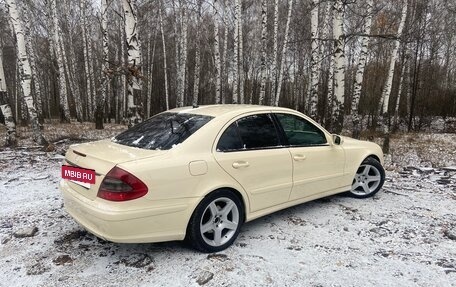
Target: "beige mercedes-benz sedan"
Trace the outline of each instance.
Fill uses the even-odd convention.
[[[60,186],[67,212],[87,230],[99,237],[114,242],[155,242],[187,239],[196,249],[205,252],[221,251],[231,245],[237,236],[243,223],[288,207],[319,198],[343,192],[357,198],[370,197],[377,193],[384,183],[383,155],[379,146],[373,143],[330,134],[313,120],[294,110],[275,107],[244,105],[213,105],[180,108],[161,113],[133,127],[111,139],[75,145],[68,150],[63,165]],[[94,177],[90,184],[76,176],[83,174],[87,179],[92,175],[84,175],[84,171],[93,172]],[[76,169],[71,175],[67,169]]]

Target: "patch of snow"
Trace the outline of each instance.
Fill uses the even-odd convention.
[[[120,244],[103,241],[86,232],[64,211],[62,198],[58,188],[60,177],[60,161],[50,159],[57,154],[43,154],[38,150],[0,150],[0,282],[14,286],[201,286],[305,286],[453,286],[456,281],[456,251],[455,247],[456,211],[456,170],[445,168],[456,166],[455,159],[448,156],[455,149],[449,144],[455,138],[451,135],[436,138],[444,144],[437,146],[431,141],[424,146],[409,141],[406,136],[392,140],[392,155],[385,160],[388,170],[384,188],[375,197],[362,200],[350,198],[340,195],[314,201],[280,211],[245,224],[233,246],[223,252],[209,255],[196,252],[180,242],[148,244]],[[16,238],[13,234],[19,230],[35,226],[39,231],[32,237]],[[62,154],[70,142],[63,142],[57,146],[57,152]],[[421,142],[427,135],[414,135]],[[443,161],[453,162],[442,166]]]

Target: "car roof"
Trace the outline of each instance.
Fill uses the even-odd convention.
[[[204,105],[196,107],[191,106],[172,109],[167,112],[185,113],[192,114],[205,115],[209,116],[216,117],[229,114],[240,114],[249,112],[262,111],[293,111],[293,110],[285,108],[268,106],[256,105],[226,104],[221,105]]]

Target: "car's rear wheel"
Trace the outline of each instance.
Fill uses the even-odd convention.
[[[347,194],[351,196],[357,198],[365,198],[370,197],[374,195],[380,190],[383,185],[385,178],[385,172],[382,166],[376,159],[372,158],[366,158],[360,166],[357,171],[353,180],[352,184],[351,189]]]
[[[244,211],[243,206],[240,200],[234,193],[229,190],[218,190],[206,196],[196,208],[189,223],[187,231],[187,239],[193,247],[203,252],[217,252],[225,249],[231,245],[237,237],[244,218]]]

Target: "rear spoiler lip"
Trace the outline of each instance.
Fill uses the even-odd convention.
[[[82,168],[82,167],[72,162],[67,159],[65,159],[65,162],[69,165],[80,168]],[[102,176],[102,174],[96,172],[94,173],[98,176]]]

